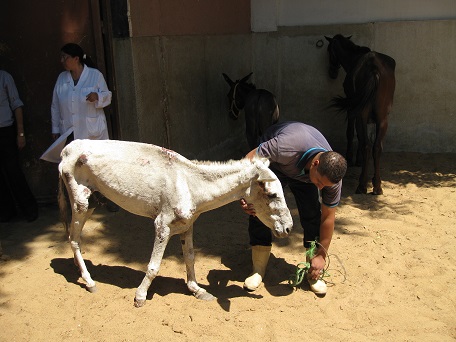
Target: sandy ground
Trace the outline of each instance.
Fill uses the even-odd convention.
[[[160,273],[153,283],[145,306],[138,309],[133,306],[134,291],[142,279],[150,254],[154,235],[150,221],[123,211],[111,214],[103,208],[98,209],[85,227],[83,240],[84,256],[92,276],[97,283],[98,293],[88,293],[72,262],[72,253],[63,233],[55,206],[41,207],[41,216],[35,223],[28,223],[18,220],[0,226],[0,234],[4,255],[0,264],[0,341],[316,341],[454,341],[456,337],[456,231],[456,154],[385,154],[382,169],[385,196],[353,195],[360,168],[350,168],[345,179],[343,199],[338,211],[336,228],[330,252],[330,280],[333,284],[324,298],[316,297],[305,284],[295,290],[288,285],[289,277],[304,258],[302,246],[302,233],[292,197],[287,192],[287,199],[295,221],[294,231],[289,238],[275,241],[264,285],[254,293],[244,292],[242,285],[251,268],[247,229],[247,219],[237,202],[202,215],[195,225],[196,270],[199,284],[218,298],[210,302],[199,301],[188,293],[185,283],[185,270],[178,237],[173,237],[167,249]]]

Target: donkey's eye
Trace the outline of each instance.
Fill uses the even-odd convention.
[[[273,194],[267,194],[267,196],[269,199],[273,199],[277,198],[277,194],[275,193],[271,193]]]

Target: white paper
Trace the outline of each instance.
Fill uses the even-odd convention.
[[[70,129],[60,136],[43,154],[40,158],[41,159],[49,162],[56,163],[60,163],[61,159],[60,155],[65,145],[68,136],[73,132],[73,128],[70,128]]]

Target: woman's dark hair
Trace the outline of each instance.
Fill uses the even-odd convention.
[[[318,172],[323,176],[327,177],[331,183],[335,184],[339,182],[344,176],[347,170],[347,163],[344,157],[338,153],[333,151],[329,151],[321,154],[319,159]]]
[[[90,57],[85,54],[83,50],[78,44],[73,43],[69,43],[64,45],[61,49],[62,52],[73,57],[79,57],[79,60],[81,64],[85,64],[89,67],[95,67],[95,66],[93,62]]]

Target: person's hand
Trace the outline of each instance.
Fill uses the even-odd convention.
[[[17,141],[17,145],[19,150],[22,150],[26,145],[26,141],[25,136],[19,136],[18,134]]]
[[[89,102],[94,102],[98,101],[98,94],[94,92],[92,92],[87,95],[86,100]]]
[[[60,135],[59,133],[54,133],[56,134],[52,134],[52,137],[54,141],[58,139]]]
[[[323,273],[325,266],[326,263],[324,257],[321,255],[316,255],[315,257],[310,260],[311,267],[310,268],[308,273],[311,279],[315,279],[316,280],[320,278],[320,277]]]
[[[255,213],[254,205],[250,203],[247,203],[245,199],[243,197],[240,201],[241,206],[245,213],[246,213],[249,215],[256,216],[256,211]]]

